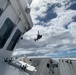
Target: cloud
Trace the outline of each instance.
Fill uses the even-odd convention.
[[[76,11],[71,9],[70,8],[71,4],[72,6],[74,2],[73,2],[70,0],[65,1],[67,0],[33,0],[31,7],[31,15],[33,22],[34,25],[32,29],[26,33],[25,34],[23,37],[24,39],[20,41],[19,45],[16,50],[17,51],[15,52],[20,51],[21,54],[24,53],[28,56],[44,56],[48,55],[52,53],[58,53],[58,52],[74,48],[76,47],[76,30],[75,32],[76,28],[76,23],[75,19],[76,15]],[[37,37],[36,34],[37,36],[37,31],[40,31],[40,34],[42,34],[42,38],[39,40],[35,42],[33,39]]]

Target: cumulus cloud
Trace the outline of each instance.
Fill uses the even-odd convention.
[[[23,37],[24,39],[20,41],[19,45],[16,50],[15,52],[16,52],[20,51],[22,55],[22,53],[23,53],[29,56],[46,56],[50,54],[55,53],[55,54],[61,51],[62,51],[74,48],[76,47],[76,31],[75,33],[76,27],[76,23],[74,18],[76,15],[76,10],[71,9],[71,5],[73,9],[73,6],[72,6],[75,0],[71,1],[73,0],[66,0],[68,1],[64,0],[33,0],[32,4],[31,5],[31,15],[33,22],[34,25],[32,29],[26,33],[25,34]],[[40,31],[40,35],[41,34],[44,36],[41,39],[35,42],[33,39],[37,37],[36,34],[37,36],[37,31]]]

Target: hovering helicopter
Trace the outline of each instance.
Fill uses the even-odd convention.
[[[42,34],[41,36],[38,30],[37,38],[34,39],[34,41],[36,41],[42,38]]]

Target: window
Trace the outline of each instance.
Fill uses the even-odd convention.
[[[17,29],[12,39],[7,48],[7,50],[12,51],[14,48],[19,39],[21,35],[21,31],[18,29]]]
[[[15,24],[8,18],[7,18],[4,23],[0,30],[0,49],[3,48],[3,47],[5,44],[7,40],[10,36],[14,28]]]
[[[2,15],[3,11],[4,10],[0,8],[0,17]]]

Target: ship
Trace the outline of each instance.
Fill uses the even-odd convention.
[[[20,40],[21,41],[23,39],[23,35],[30,30],[33,26],[33,24],[30,13],[31,11],[30,5],[32,1],[33,0],[0,0],[0,75],[76,75],[76,59],[74,58],[59,58],[43,57],[25,57],[27,56],[21,57],[12,57],[13,52],[14,52],[16,47],[18,46]]]

